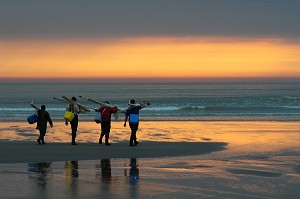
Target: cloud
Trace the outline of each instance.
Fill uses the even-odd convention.
[[[254,37],[271,37],[298,38],[300,34],[300,2],[295,0],[181,0],[105,0],[98,1],[94,0],[85,1],[73,0],[51,0],[47,1],[31,0],[22,1],[20,0],[5,0],[0,2],[0,38],[83,38],[96,37],[159,36],[167,35],[176,36],[202,35],[207,36],[231,36]]]

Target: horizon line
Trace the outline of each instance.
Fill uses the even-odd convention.
[[[163,82],[177,82],[181,83],[188,82],[186,83],[199,82],[227,82],[246,81],[244,82],[251,81],[249,82],[256,81],[268,82],[271,81],[280,81],[287,82],[285,81],[294,82],[300,82],[300,77],[189,77],[191,78],[185,77],[162,77],[154,78],[156,77],[136,78],[94,78],[96,77],[90,78],[83,77],[75,78],[57,78],[53,77],[45,78],[33,78],[28,77],[24,78],[1,78],[0,80],[1,84],[6,82],[9,83],[17,82],[15,83],[24,82],[46,82],[44,83],[59,82],[66,83],[79,82],[83,81],[89,83],[95,82],[119,83],[126,82],[130,83],[130,82],[134,83],[136,82],[145,83],[149,82],[153,83],[158,82],[156,83]]]

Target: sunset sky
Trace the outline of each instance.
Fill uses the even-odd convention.
[[[99,1],[59,0],[44,1],[32,0],[21,1],[13,0],[2,0],[0,4],[0,77],[9,79],[18,78],[190,78],[225,77],[300,77],[300,2],[292,0],[225,0],[133,0],[126,1],[122,0]]]

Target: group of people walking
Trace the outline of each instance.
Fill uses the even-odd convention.
[[[138,145],[136,134],[138,129],[139,123],[139,111],[146,106],[149,105],[149,102],[145,102],[137,104],[133,98],[129,102],[129,107],[124,111],[125,117],[124,123],[124,127],[126,127],[128,121],[131,132],[129,142],[129,146],[134,146]],[[109,142],[109,137],[111,126],[111,115],[121,110],[115,106],[104,107],[106,106],[100,106],[100,108],[94,110],[100,114],[101,114],[101,131],[99,140],[99,144],[102,144],[103,137],[105,137],[105,145],[111,145]],[[37,140],[39,145],[45,144],[44,138],[46,133],[47,123],[49,123],[51,128],[53,127],[53,123],[49,113],[46,110],[46,106],[42,104],[41,108],[36,107],[32,102],[31,106],[37,110],[37,117],[38,115],[37,124],[37,128],[40,134]],[[74,113],[74,118],[69,122],[66,119],[65,123],[68,127],[68,125],[70,123],[72,134],[71,132],[72,138],[71,145],[77,145],[76,140],[77,131],[78,125],[78,115],[80,112],[80,107],[78,106],[76,97],[72,97],[72,99],[67,107],[67,111]],[[108,100],[104,104],[109,104]]]

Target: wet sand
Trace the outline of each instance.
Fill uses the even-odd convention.
[[[129,143],[130,131],[129,127],[124,128],[122,122],[113,122],[109,140],[112,144],[111,146],[99,145],[98,143],[100,131],[99,125],[93,122],[80,122],[78,127],[77,140],[78,145],[74,146],[70,145],[71,138],[69,126],[65,126],[63,122],[58,122],[54,123],[54,128],[49,128],[45,137],[46,145],[38,145],[36,141],[39,134],[35,128],[35,124],[31,125],[24,122],[22,123],[0,123],[0,150],[1,158],[0,163],[16,162],[45,161],[57,161],[74,159],[77,160],[85,160],[105,158],[145,158],[175,156],[181,156],[198,155],[226,150],[226,153],[259,153],[278,152],[300,150],[300,123],[294,122],[141,122],[137,135],[139,142],[138,147],[129,147]]]
[[[129,147],[129,129],[123,127],[121,122],[113,122],[110,140],[112,146],[98,145],[99,131],[99,125],[89,122],[82,122],[79,127],[77,140],[78,146],[71,146],[69,128],[60,123],[54,123],[55,127],[49,130],[46,137],[46,145],[38,145],[35,140],[39,134],[32,124],[20,123],[0,123],[0,163],[1,181],[0,192],[5,197],[40,198],[41,193],[47,198],[98,198],[102,196],[108,198],[272,198],[298,198],[300,194],[299,188],[300,184],[300,123],[296,122],[141,122],[140,128],[138,132],[139,145],[135,147]],[[138,176],[131,174],[134,170]],[[20,192],[14,192],[18,188]]]

